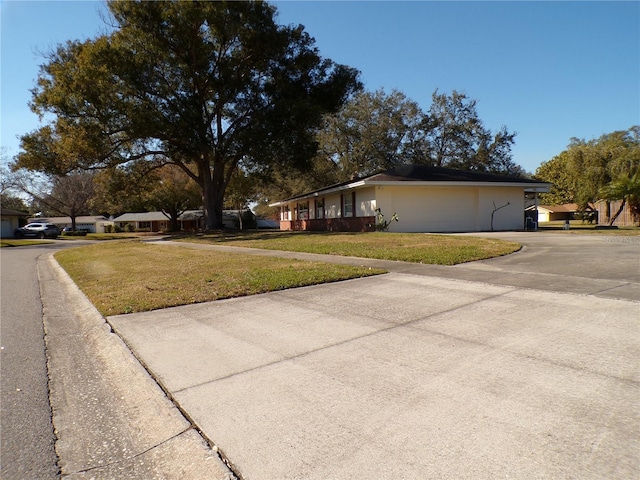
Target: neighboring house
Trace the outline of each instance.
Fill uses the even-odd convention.
[[[105,225],[114,225],[114,222],[103,216],[78,216],[76,219],[76,230],[84,230],[90,233],[105,233]],[[28,222],[44,222],[51,223],[59,227],[61,230],[66,227],[72,227],[72,223],[71,218],[67,216],[68,217],[38,217],[30,218]]]
[[[113,221],[116,227],[123,229],[129,224],[137,231],[143,231],[156,232],[169,230],[170,220],[165,214],[159,211],[155,212],[126,213],[115,218]]]
[[[580,210],[579,205],[574,203],[558,205],[553,206],[543,205],[537,206],[538,216],[538,223],[546,222],[562,221],[578,219]],[[528,211],[533,211],[535,207],[531,206],[526,209]],[[592,206],[590,213],[596,212]]]
[[[389,230],[399,232],[465,232],[497,230],[519,230],[525,227],[525,194],[533,194],[537,205],[537,194],[549,191],[551,184],[528,179],[418,165],[406,165],[374,175],[338,184],[271,204],[281,208],[280,225],[282,230],[347,231],[369,231],[376,228],[376,209],[380,209],[386,220],[390,220],[395,212],[400,220],[390,224]]]
[[[201,230],[204,224],[204,214],[202,210],[188,210],[183,213],[179,218],[180,228],[183,231],[191,231],[195,232]]]
[[[153,232],[168,231],[170,227],[170,219],[162,212],[156,211],[154,212],[126,213],[118,217],[113,220],[117,227],[124,229],[127,224],[131,224],[136,231],[148,231]],[[202,210],[188,210],[178,217],[181,231],[196,231],[200,230],[204,227]],[[225,228],[234,229],[239,229],[239,210],[223,210],[223,224]]]
[[[5,238],[13,237],[16,229],[27,223],[26,221],[28,214],[23,212],[9,209],[0,209],[0,222],[1,226],[0,231],[0,237]]]

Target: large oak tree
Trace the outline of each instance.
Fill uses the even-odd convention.
[[[281,26],[276,23],[276,9],[265,2],[113,1],[107,2],[115,24],[113,33],[83,42],[72,42],[59,46],[42,67],[33,96],[32,109],[52,121],[23,137],[16,166],[59,174],[79,168],[102,168],[144,159],[159,159],[177,165],[200,186],[208,229],[221,227],[225,191],[236,169],[264,172],[274,165],[307,162],[316,152],[315,134],[324,114],[334,112],[360,87],[355,70],[322,58],[302,26]]]

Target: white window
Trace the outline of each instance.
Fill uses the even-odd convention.
[[[343,195],[343,217],[352,217],[354,216],[353,207],[353,193],[350,192]]]
[[[316,214],[315,218],[320,219],[321,219],[325,217],[324,211],[324,207],[325,201],[324,203],[324,198],[320,199],[317,199],[315,202],[316,210]]]
[[[304,202],[306,203],[299,203],[297,207],[298,215],[298,220],[305,220],[309,218],[309,206],[308,202]]]

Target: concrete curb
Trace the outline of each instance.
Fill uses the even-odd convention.
[[[48,361],[49,387],[56,441],[55,447],[62,476],[71,479],[199,479],[229,480],[235,477],[218,456],[215,447],[211,448],[154,381],[123,342],[57,263],[51,253],[39,258],[37,263],[43,310],[43,318]]]

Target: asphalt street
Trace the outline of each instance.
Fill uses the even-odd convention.
[[[18,248],[0,248],[0,420],[1,429],[0,458],[0,472],[3,480],[44,479],[55,478],[58,471],[54,446],[54,439],[48,393],[46,359],[42,318],[42,308],[36,266],[37,257],[57,247],[53,242],[46,245]]]

